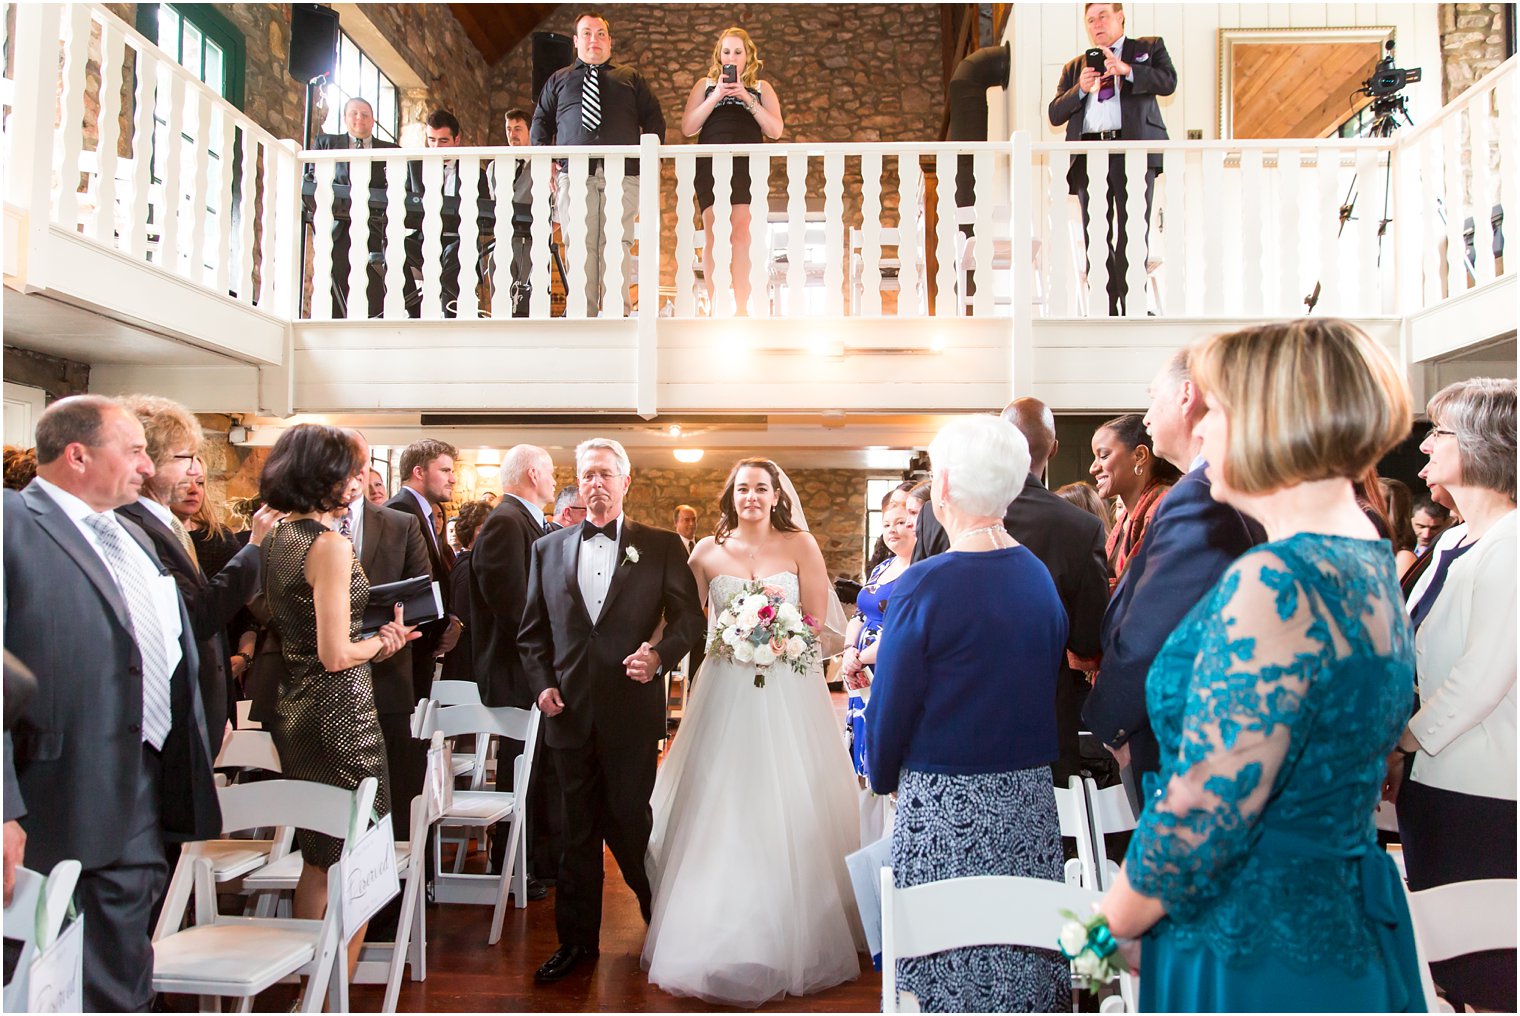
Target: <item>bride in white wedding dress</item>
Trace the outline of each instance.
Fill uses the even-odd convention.
[[[858,848],[857,786],[819,664],[800,674],[784,663],[770,666],[762,687],[756,687],[756,667],[709,655],[696,682],[678,734],[657,776],[652,802],[655,821],[647,858],[654,906],[641,961],[652,983],[669,993],[752,1007],[786,993],[802,995],[859,977],[863,938],[844,857]],[[816,619],[828,615],[831,587],[821,552],[793,506],[783,474],[769,460],[755,459],[736,464],[722,495],[719,534],[700,541],[690,559],[699,589],[708,597],[711,618],[751,579],[763,579]]]

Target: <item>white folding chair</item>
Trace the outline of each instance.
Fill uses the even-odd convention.
[[[1517,879],[1488,879],[1452,883],[1408,894],[1428,1012],[1453,1012],[1453,1006],[1437,996],[1428,964],[1482,951],[1517,948]]]
[[[37,954],[50,948],[62,929],[81,870],[78,860],[63,860],[54,865],[53,870],[46,876],[20,866],[16,867],[12,902],[3,912],[4,938],[20,942],[22,946],[11,981],[3,988],[3,1003],[5,1012],[23,1012],[28,1010],[30,968]]]
[[[1078,856],[1067,861],[1065,867],[1065,880],[1068,885],[1089,888],[1097,888],[1096,863],[1086,796],[1086,789],[1081,778],[1074,775],[1069,778],[1068,787],[1055,787],[1055,791],[1061,836],[1075,840]]]
[[[257,730],[263,729],[260,722],[251,719],[251,712],[254,702],[250,699],[237,700],[235,705],[236,711],[235,727],[240,730],[244,729]]]
[[[233,881],[287,854],[293,842],[294,831],[291,827],[274,828],[271,835],[262,835],[265,830],[256,830],[251,837],[231,837],[205,841],[199,845],[203,854],[211,862],[213,879],[218,884]],[[213,764],[214,768],[252,769],[278,774],[283,770],[271,735],[263,730],[251,729],[234,729]]]
[[[219,997],[239,998],[238,1011],[249,1012],[256,995],[292,974],[306,976],[299,1011],[320,1012],[324,995],[331,991],[334,1011],[347,1011],[347,963],[337,960],[345,944],[341,918],[345,867],[342,859],[327,871],[329,907],[321,920],[232,916],[217,914],[211,865],[196,842],[184,848],[170,885],[154,942],[153,990],[163,993],[201,995],[203,1011],[215,1011]],[[371,776],[353,791],[308,781],[274,780],[224,788],[219,793],[225,831],[274,825],[291,826],[342,838],[345,859],[353,839],[371,826],[377,781]],[[179,932],[172,929],[186,905],[193,886],[197,925]]]
[[[481,705],[482,701],[478,685],[472,681],[448,680],[438,679],[433,682],[429,694],[431,700],[439,707],[448,707],[458,705]],[[455,752],[453,756],[453,774],[457,777],[470,776],[471,789],[479,789],[484,782],[486,755],[490,742],[488,737],[476,735],[474,752]]]
[[[440,821],[440,834],[434,838],[435,902],[495,905],[488,944],[495,944],[500,938],[507,896],[514,893],[519,909],[527,905],[526,849],[526,790],[529,784],[541,715],[536,705],[530,709],[463,705],[436,710],[428,736],[436,732],[447,738],[477,733],[523,741],[524,751],[515,761],[514,792],[503,792],[479,790],[455,791],[451,806],[445,810]],[[484,830],[510,817],[511,823],[500,874],[490,875],[445,872],[441,860],[442,830],[452,825],[480,829],[483,842]]]
[[[1125,788],[1119,785],[1099,789],[1089,776],[1085,781],[1089,814],[1092,828],[1091,833],[1098,881],[1093,885],[1104,892],[1111,887],[1113,879],[1119,872],[1119,865],[1107,857],[1105,835],[1135,830],[1138,821]]]
[[[431,780],[426,780],[423,793],[412,800],[408,841],[395,843],[397,875],[402,884],[401,909],[397,924],[396,939],[391,943],[365,941],[353,979],[354,983],[383,983],[387,985],[381,1012],[395,1013],[404,967],[411,965],[413,981],[426,980],[426,910],[422,898],[425,881],[426,842],[429,829],[441,817],[440,803]],[[442,734],[435,734],[432,739],[433,749],[442,748]]]
[[[1047,880],[1012,876],[958,877],[897,890],[891,866],[881,871],[882,927],[882,1011],[888,1013],[921,1011],[911,993],[898,994],[896,960],[973,946],[1002,945],[1054,949],[1065,919],[1059,911],[1087,914],[1102,895],[1096,891]],[[1103,1011],[1134,1011],[1133,977],[1125,973],[1119,977],[1122,1009],[1110,1008]]]

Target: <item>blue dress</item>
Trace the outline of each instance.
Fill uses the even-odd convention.
[[[1142,940],[1141,1011],[1424,1011],[1409,914],[1396,868],[1377,844],[1372,817],[1384,776],[1384,761],[1409,717],[1413,687],[1413,641],[1387,542],[1301,533],[1243,554],[1169,637],[1147,676],[1147,701],[1163,759],[1162,772],[1146,775],[1146,807],[1127,853],[1128,880],[1137,891],[1160,899],[1168,913]]]
[[[855,644],[857,651],[863,651],[879,639],[883,628],[887,606],[893,588],[906,570],[889,581],[883,582],[881,578],[896,560],[895,555],[878,564],[861,590],[856,601],[856,614],[864,622]],[[845,729],[846,738],[856,774],[863,778],[868,777],[864,712],[867,698],[858,691],[850,691],[848,695]]]

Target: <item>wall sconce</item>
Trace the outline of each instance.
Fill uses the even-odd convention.
[[[704,455],[704,450],[699,448],[680,448],[673,450],[673,455],[677,461],[685,464],[694,464],[700,461]]]

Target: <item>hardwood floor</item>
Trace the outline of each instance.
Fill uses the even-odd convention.
[[[509,909],[501,942],[493,948],[485,945],[491,909],[480,906],[428,906],[428,976],[426,982],[403,982],[398,1007],[399,1011],[438,1012],[543,1011],[547,1012],[602,1011],[652,1012],[671,1011],[711,1011],[717,1008],[702,1000],[674,997],[650,986],[638,964],[645,930],[634,897],[625,885],[610,855],[605,855],[606,873],[601,953],[596,963],[553,985],[537,985],[532,973],[557,948],[552,895],[523,909]],[[762,1011],[872,1012],[880,1008],[880,979],[863,954],[861,979],[821,993],[800,998],[789,996],[762,1007]],[[354,1011],[377,1011],[383,992],[383,986],[355,985],[351,991]]]

